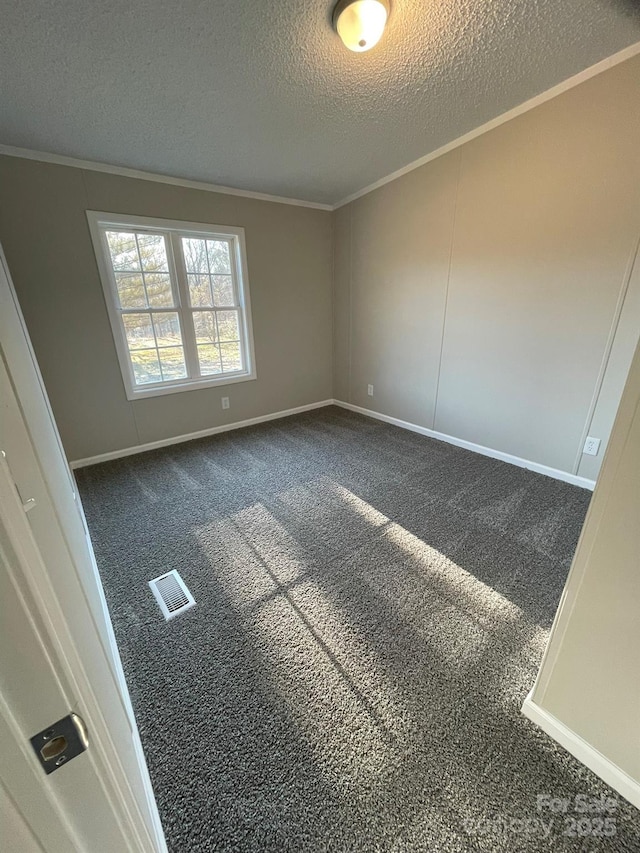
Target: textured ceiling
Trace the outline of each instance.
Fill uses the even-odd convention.
[[[640,39],[640,18],[635,0],[393,0],[389,26],[379,45],[367,54],[348,52],[330,28],[331,2],[321,0],[46,0],[0,0],[0,143],[204,181],[332,204],[572,75]]]

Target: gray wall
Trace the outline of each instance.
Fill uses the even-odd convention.
[[[68,457],[74,460],[311,403],[332,397],[331,220],[330,212],[251,199],[10,157],[0,157],[0,237]],[[86,209],[245,227],[258,380],[132,401],[126,399],[86,218]],[[221,395],[230,396],[231,410],[221,411]]]
[[[535,704],[552,715],[640,784],[640,738],[637,733],[640,714],[640,620],[637,615],[640,589],[640,351],[638,347],[624,392],[606,456],[574,560],[563,599],[532,697]]]
[[[334,388],[337,398],[557,469],[595,478],[602,457],[580,457],[584,433],[589,429],[606,443],[640,326],[640,303],[634,291],[626,301],[600,396],[599,389],[614,324],[640,231],[640,108],[640,57],[635,57],[338,210],[334,220]],[[374,384],[374,398],[366,396],[368,383]]]
[[[635,57],[332,213],[0,155],[0,236],[68,455],[74,460],[334,397],[542,464],[595,479],[640,327],[640,271],[636,266],[625,301],[621,301],[640,230],[640,109],[640,57]],[[131,401],[126,400],[85,216],[86,209],[243,226],[246,231],[258,379],[254,382]],[[599,457],[580,456],[586,431],[604,440]],[[221,394],[231,397],[230,411],[221,411]],[[369,382],[376,388],[373,399],[365,393]]]

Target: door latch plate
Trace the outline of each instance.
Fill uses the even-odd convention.
[[[77,714],[72,713],[30,738],[32,746],[46,774],[50,774],[87,749],[88,741],[85,723]]]

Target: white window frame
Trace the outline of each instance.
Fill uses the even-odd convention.
[[[132,400],[248,381],[256,379],[254,347],[244,229],[239,227],[224,226],[92,211],[86,212],[117,354],[124,383],[127,399]],[[163,309],[178,314],[180,323],[187,373],[186,378],[141,385],[135,383],[119,302],[117,287],[106,236],[108,230],[126,231],[127,227],[139,232],[145,231],[164,234],[175,307]],[[209,239],[223,238],[231,243],[231,271],[241,315],[240,320],[241,347],[244,369],[238,372],[203,376],[199,374],[187,277],[179,241],[182,236]]]

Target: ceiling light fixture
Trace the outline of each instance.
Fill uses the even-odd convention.
[[[339,0],[335,7],[333,14],[333,25],[346,47],[355,52],[364,52],[375,46],[381,38],[385,28],[390,9],[389,0]]]

